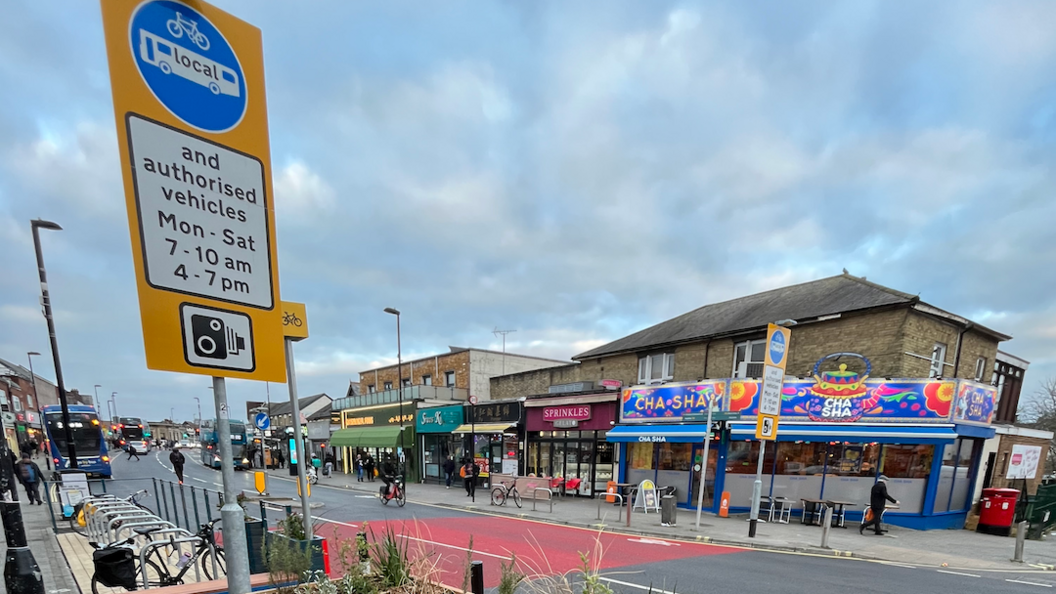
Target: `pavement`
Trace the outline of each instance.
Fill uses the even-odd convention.
[[[539,500],[533,512],[531,499],[525,499],[520,510],[512,502],[500,507],[490,505],[490,489],[478,488],[475,502],[471,502],[460,485],[449,488],[434,484],[408,485],[408,500],[450,508],[488,514],[531,519],[543,522],[646,536],[759,549],[808,553],[826,556],[851,557],[923,566],[974,569],[1009,569],[1022,566],[1011,561],[1014,553],[1015,538],[988,535],[964,530],[941,530],[921,531],[885,525],[888,533],[879,537],[869,532],[860,536],[857,524],[830,529],[829,548],[821,548],[822,528],[804,525],[795,518],[789,523],[759,523],[756,538],[748,538],[747,515],[735,515],[725,519],[709,513],[703,513],[699,531],[695,525],[695,510],[678,509],[676,526],[662,526],[658,514],[633,513],[630,528],[626,524],[626,508],[604,503],[599,507],[597,499],[555,496],[552,513],[548,502]],[[1025,542],[1024,566],[1050,570],[1056,568],[1056,539]],[[372,494],[377,492],[380,482],[359,483],[354,475],[335,474],[332,478],[320,477],[321,484]],[[288,471],[268,471],[269,476],[282,480],[289,480]]]
[[[63,594],[78,591],[73,575],[63,555],[51,525],[47,506],[29,505],[25,500],[25,492],[19,485],[20,506],[29,547],[41,571],[46,594]],[[0,538],[0,557],[6,558],[7,549],[6,540]],[[4,591],[4,587],[0,587],[0,591]]]

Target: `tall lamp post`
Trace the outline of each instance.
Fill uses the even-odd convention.
[[[73,435],[66,392],[63,379],[61,367],[51,301],[39,235],[39,229],[59,231],[63,228],[56,223],[39,219],[31,220],[31,227],[39,276],[44,312],[48,327],[51,348],[53,356],[59,399],[61,406],[65,438],[68,446],[69,468],[74,469],[78,468],[76,453],[76,448]]]
[[[401,470],[401,474],[403,474],[403,460],[402,445],[404,441],[403,390],[402,365],[402,352],[400,322],[400,318],[401,312],[395,308],[387,307],[382,311],[396,316],[397,326],[398,368],[397,378],[398,382],[399,415],[400,425],[400,436],[398,442],[398,459]]]
[[[193,397],[196,402],[198,411],[198,436],[200,440],[200,431],[202,419],[200,400],[199,397]]]

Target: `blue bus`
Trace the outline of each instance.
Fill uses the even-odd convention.
[[[77,468],[91,475],[106,478],[112,477],[111,466],[106,443],[97,413],[92,406],[80,405],[69,405],[70,427],[72,431],[77,457]],[[61,406],[57,405],[43,406],[44,425],[50,453],[56,470],[69,469],[68,447]]]
[[[219,443],[215,419],[207,419],[202,422],[200,439],[201,445],[201,461],[203,465],[216,469],[221,468],[221,458],[219,454]],[[249,443],[245,422],[238,420],[229,420],[230,427],[232,455],[235,469],[243,470],[249,467],[248,452],[247,448]]]

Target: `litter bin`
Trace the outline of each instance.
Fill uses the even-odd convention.
[[[676,510],[677,510],[675,498],[673,495],[666,495],[661,497],[661,526],[675,526],[676,522]]]
[[[980,515],[977,532],[1009,537],[1015,516],[1016,504],[1020,493],[1015,489],[1006,489],[988,488],[983,490],[980,505]]]

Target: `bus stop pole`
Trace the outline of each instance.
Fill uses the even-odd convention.
[[[711,429],[714,404],[714,394],[708,401],[708,409],[707,420],[705,429],[706,433],[700,475],[700,482],[698,488],[698,496],[695,527],[699,532],[704,496],[704,492],[706,488],[706,476],[710,447]]]
[[[310,461],[308,454],[304,446],[304,439],[301,429],[299,404],[298,400],[294,365],[293,342],[290,337],[284,337],[287,378],[293,421],[295,429],[294,434],[295,445],[300,462],[297,469],[298,474],[297,478],[302,507],[302,517],[305,535],[308,542],[313,538],[306,474],[306,468]]]
[[[216,428],[221,467],[224,497],[221,515],[224,532],[224,543],[227,565],[228,590],[232,594],[249,594],[251,590],[249,561],[244,519],[244,511],[237,501],[237,497],[229,417],[229,409],[226,391],[226,383],[224,377],[213,377],[213,389],[217,419]]]

